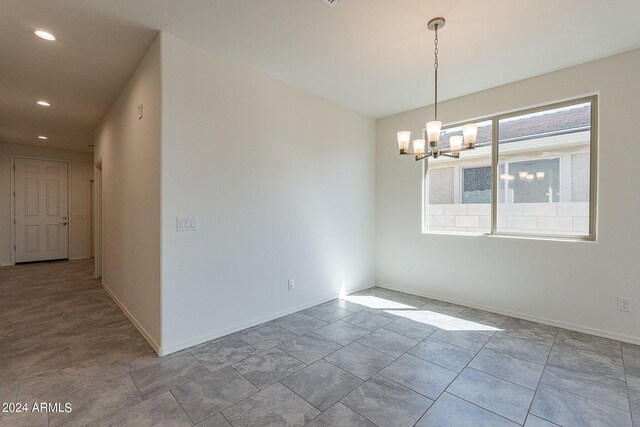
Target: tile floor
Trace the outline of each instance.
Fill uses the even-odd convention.
[[[208,426],[532,426],[640,426],[640,347],[377,287],[335,300],[159,359],[91,275],[92,262],[77,261],[22,265],[0,269],[0,402],[71,402],[72,413],[0,413],[0,426],[88,425],[93,426],[193,425]]]

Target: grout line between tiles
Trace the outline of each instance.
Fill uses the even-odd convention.
[[[544,370],[538,385],[543,384],[547,386],[552,387],[566,393],[595,402],[614,409],[619,411],[626,412],[631,414],[631,405],[629,400],[629,411],[620,408],[593,398],[589,397],[583,395],[563,388],[558,386],[546,383],[541,380],[544,375]],[[628,391],[628,385],[626,382],[626,373],[625,376],[625,383],[627,386],[627,398],[629,398]],[[608,378],[619,379],[606,375],[601,375]],[[562,367],[566,366],[561,363],[557,363]],[[547,363],[550,357],[551,351],[547,361]],[[547,364],[545,364],[545,369],[546,371]]]
[[[623,370],[625,377],[625,383],[627,392],[627,396],[629,404],[630,414],[631,416],[632,426],[635,425],[634,422],[634,416],[632,408],[632,404],[631,400],[630,391],[628,380],[628,376],[627,374],[625,361],[624,352],[622,348],[622,343],[620,343],[621,349],[621,353],[623,364]]]
[[[548,354],[541,374],[535,389],[533,397],[528,409],[526,418],[525,419],[525,423],[531,413],[531,409],[538,393],[538,390],[542,382],[542,378],[544,375],[548,361],[558,336],[559,331],[560,329],[558,328],[554,336],[554,340],[552,344]],[[545,420],[551,422],[551,421],[537,415],[533,415]]]
[[[448,394],[467,403],[476,407],[484,411],[488,412],[509,422],[521,425],[525,424],[520,424],[508,418],[493,411],[483,407],[473,402],[452,393],[446,390],[445,390],[439,395],[438,399],[444,395],[444,394]],[[432,406],[436,403],[437,400],[435,400]],[[425,412],[421,418],[427,413]],[[529,415],[527,412],[527,417]],[[526,421],[526,416],[525,419]]]
[[[142,394],[139,389],[138,386],[133,379],[130,374],[130,372],[129,371],[126,375],[130,378],[132,383],[133,383],[136,390],[141,399],[141,403],[142,402],[146,400],[142,395]],[[132,404],[131,406],[133,406]]]
[[[221,410],[220,412],[218,412],[223,419],[233,427],[233,425],[230,420],[225,417],[224,414],[223,415]]]
[[[189,414],[184,408],[180,402],[177,398],[173,393],[173,389],[171,389],[170,388],[169,393],[173,399],[174,399],[181,409],[185,414],[190,421],[192,425],[195,425],[196,424]]]
[[[449,384],[440,394],[437,399],[434,400],[434,403],[446,392],[463,400],[467,402],[467,400],[449,391],[449,389],[451,386],[458,378],[469,366],[469,365],[481,351],[485,348],[486,344],[491,340],[489,338],[467,363],[460,371],[456,376]],[[507,418],[488,409],[476,404],[474,405],[494,414],[502,417],[503,418]],[[484,373],[496,378],[499,378],[490,374]],[[528,415],[528,411],[525,418],[525,420]],[[471,401],[467,403],[472,403]]]

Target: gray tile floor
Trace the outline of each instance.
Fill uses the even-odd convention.
[[[159,359],[91,275],[92,265],[88,260],[24,265],[0,269],[0,402],[71,402],[72,413],[0,413],[0,426],[88,425],[93,426],[196,425],[205,426],[513,426],[640,426],[640,347],[377,287],[296,313]]]

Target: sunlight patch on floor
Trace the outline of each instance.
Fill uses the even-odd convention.
[[[501,329],[479,323],[423,309],[416,309],[414,310],[385,310],[385,312],[401,317],[403,317],[414,321],[426,324],[445,330],[452,331],[498,331]]]
[[[370,308],[377,309],[417,309],[416,307],[409,305],[385,299],[373,296],[367,296],[352,295],[341,298],[345,300],[353,303],[362,305]]]

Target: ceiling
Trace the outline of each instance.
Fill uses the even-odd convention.
[[[0,9],[0,141],[84,150],[89,150],[93,132],[155,36],[158,29],[373,118],[377,118],[422,106],[433,102],[433,34],[424,28],[428,19],[442,14],[448,22],[440,35],[440,98],[452,98],[640,47],[639,0],[619,0],[605,5],[599,0],[344,0],[332,9],[319,0],[3,0]],[[44,28],[59,37],[55,42],[44,42],[31,33],[36,28]],[[38,107],[34,100],[43,98],[53,103],[51,108]],[[41,133],[50,137],[45,142],[36,139]]]

